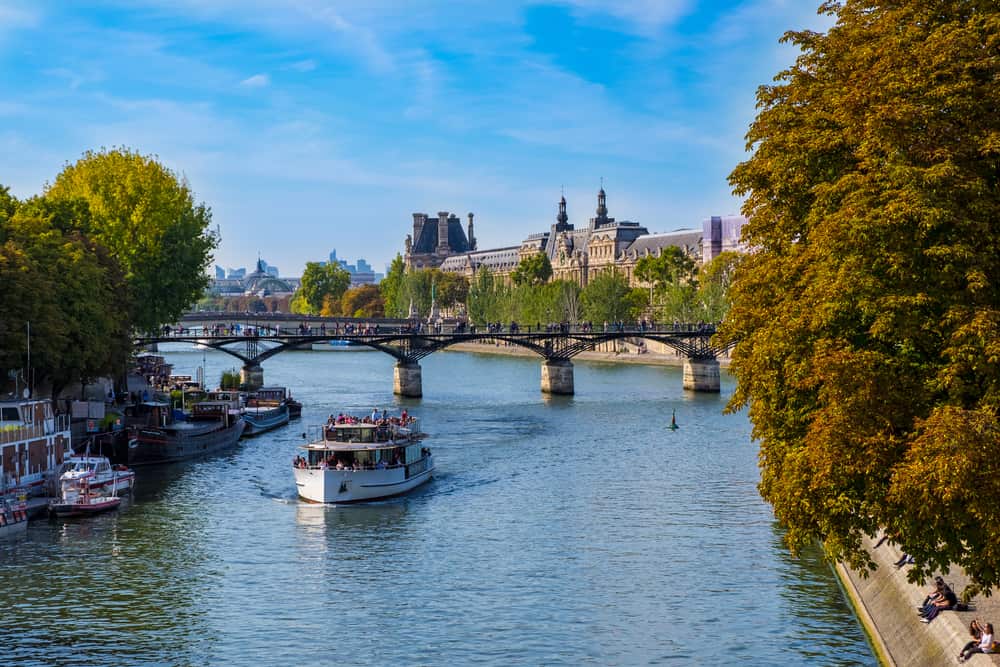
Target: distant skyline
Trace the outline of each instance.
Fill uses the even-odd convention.
[[[379,271],[402,248],[415,212],[476,213],[476,233],[481,249],[513,244],[553,223],[561,191],[566,192],[570,222],[580,226],[593,214],[602,177],[612,217],[642,222],[652,233],[697,226],[708,216],[739,212],[725,177],[744,156],[744,135],[755,114],[755,89],[794,61],[796,50],[777,41],[786,30],[825,29],[830,19],[816,15],[817,0],[750,0],[741,2],[575,0],[447,3],[418,1],[108,0],[87,3],[0,0],[0,181],[19,197],[34,195],[86,150],[122,145],[152,155],[188,179],[197,199],[209,205],[223,238],[213,264],[247,267],[262,253],[286,275],[300,275],[306,261],[323,261],[333,246],[345,257],[364,257]]]

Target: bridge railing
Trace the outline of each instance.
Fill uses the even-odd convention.
[[[597,334],[609,333],[652,334],[713,334],[717,331],[715,323],[612,323],[596,325],[585,323],[565,324],[522,324],[514,322],[480,325],[456,324],[448,325],[417,323],[405,326],[375,326],[348,325],[343,327],[307,326],[253,325],[237,324],[208,327],[164,327],[159,337],[174,338],[188,338],[195,337],[207,339],[312,336],[360,336],[414,334],[424,335],[435,334],[459,335],[464,333],[505,335],[520,334]]]

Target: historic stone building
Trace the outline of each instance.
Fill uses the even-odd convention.
[[[413,234],[406,236],[404,261],[407,268],[438,268],[446,258],[462,253],[467,253],[476,249],[473,225],[473,213],[468,213],[468,236],[463,229],[459,218],[446,212],[438,212],[437,218],[432,218],[424,213],[413,213]]]
[[[647,255],[660,255],[665,247],[679,246],[698,261],[702,256],[702,231],[686,229],[662,234],[650,234],[646,227],[631,221],[618,221],[608,215],[606,195],[602,187],[598,194],[595,215],[584,228],[577,229],[569,221],[565,196],[560,199],[555,223],[547,231],[530,235],[520,245],[483,251],[476,251],[474,237],[469,251],[448,252],[442,245],[434,246],[436,253],[428,252],[429,245],[413,246],[407,236],[407,266],[427,266],[432,259],[442,270],[462,273],[471,279],[481,266],[486,266],[496,275],[508,278],[522,258],[541,252],[547,254],[553,269],[553,279],[573,280],[583,287],[598,273],[616,268],[635,286],[645,286],[634,279],[634,266],[640,258]],[[442,223],[443,218],[447,223],[447,214],[439,214],[437,225],[442,235],[445,229],[461,245],[465,238],[457,219],[453,218],[458,234]],[[417,228],[418,214],[414,214],[414,238],[420,238]],[[470,214],[469,231],[472,238],[472,219]],[[426,229],[426,221],[422,219],[422,230]]]

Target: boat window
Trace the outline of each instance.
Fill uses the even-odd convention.
[[[374,452],[370,451],[358,451],[354,453],[354,460],[356,463],[364,466],[373,464],[374,460],[373,456]]]
[[[20,422],[21,420],[18,409],[17,407],[0,407],[0,421],[11,421]]]
[[[406,448],[406,464],[412,463],[419,460],[422,456],[421,449],[420,445],[411,445]]]
[[[374,442],[374,429],[368,428],[362,428],[364,429],[359,429],[360,433],[360,442],[369,443]]]

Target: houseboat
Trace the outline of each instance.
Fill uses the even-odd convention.
[[[254,436],[279,427],[288,424],[290,419],[288,405],[283,403],[275,407],[247,406],[243,411],[242,415],[246,425],[244,436]]]
[[[189,418],[184,421],[176,421],[168,403],[159,402],[147,402],[138,406],[139,418],[144,418],[145,425],[135,426],[128,444],[127,460],[129,466],[174,462],[221,452],[235,445],[244,431],[245,423],[239,413],[238,406],[229,401],[207,400],[192,405]]]
[[[245,404],[249,407],[277,407],[283,404],[288,405],[289,419],[296,419],[301,417],[302,404],[293,398],[286,387],[263,387],[247,395]]]
[[[311,438],[293,462],[293,471],[299,496],[308,501],[320,503],[344,503],[373,500],[405,493],[431,479],[435,465],[430,450],[421,444],[425,435],[418,430],[416,419],[404,416],[377,420],[360,420],[349,417],[338,418],[336,422],[311,429]]]
[[[55,476],[66,457],[72,453],[69,414],[56,415],[49,399],[0,400],[0,489],[19,489],[29,495],[42,495],[45,491],[47,481]]]

